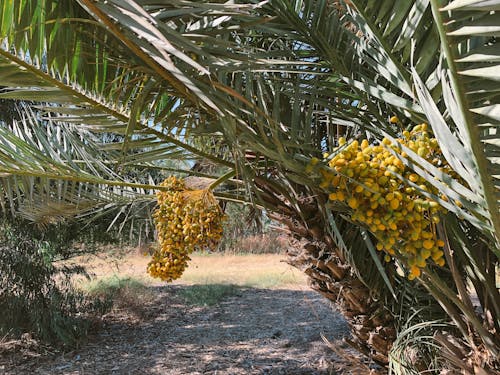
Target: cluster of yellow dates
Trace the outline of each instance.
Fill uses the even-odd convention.
[[[190,260],[189,255],[196,249],[214,248],[219,242],[222,236],[224,215],[211,191],[207,190],[188,190],[182,180],[170,175],[160,186],[166,187],[167,191],[159,191],[157,195],[158,207],[153,216],[156,225],[159,247],[154,253],[147,269],[149,274],[164,281],[171,281],[180,277],[187,266],[187,262]]]
[[[389,139],[383,139],[382,144],[372,145],[365,139],[359,141],[355,140],[348,144],[344,138],[339,138],[339,148],[334,150],[335,156],[324,155],[329,168],[323,167],[319,169],[322,177],[321,187],[329,192],[329,200],[345,202],[352,210],[351,219],[360,223],[371,231],[377,239],[376,249],[386,252],[385,259],[388,263],[394,255],[405,260],[409,268],[409,280],[419,276],[429,260],[440,266],[445,264],[442,248],[445,242],[437,238],[436,229],[440,214],[444,209],[435,201],[419,193],[419,189],[438,195],[436,189],[417,174],[407,168],[396,155],[408,156],[405,152],[401,152]],[[443,158],[436,139],[431,137],[426,124],[416,125],[411,131],[405,131],[402,138],[397,140],[400,144],[404,145],[446,173],[452,174],[452,171]],[[311,164],[319,167],[319,159],[313,159]],[[440,197],[446,200],[445,196]]]

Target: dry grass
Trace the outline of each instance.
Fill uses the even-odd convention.
[[[274,232],[262,233],[264,234],[251,235],[239,238],[233,242],[230,248],[225,250],[226,253],[231,254],[284,254],[289,245],[289,240],[287,236],[281,235]]]
[[[286,289],[303,290],[307,288],[306,275],[282,261],[285,256],[277,254],[229,254],[214,253],[212,254],[194,254],[188,268],[181,279],[177,280],[173,284],[187,287],[181,294],[188,304],[207,306],[215,305],[228,296],[235,294],[242,287],[250,287],[260,289]],[[151,257],[140,254],[136,251],[129,251],[120,256],[114,249],[101,254],[83,257],[77,260],[77,263],[86,266],[90,274],[94,276],[91,281],[84,279],[78,280],[79,287],[91,295],[97,296],[116,310],[125,310],[140,318],[146,313],[155,295],[150,286],[165,284],[161,281],[151,278],[146,272],[146,267]]]
[[[124,309],[138,317],[142,317],[146,315],[149,307],[156,298],[154,291],[142,282],[133,278],[127,277],[120,277],[115,274],[109,277],[103,277],[89,282],[82,285],[83,290],[89,295],[97,298],[114,309]]]
[[[260,288],[287,289],[302,289],[307,285],[305,275],[284,262],[285,255],[273,254],[249,254],[237,255],[236,254],[194,254],[188,268],[182,278],[174,284],[230,284]],[[78,259],[78,263],[87,266],[89,272],[95,275],[97,279],[105,278],[114,275],[118,277],[130,277],[147,284],[159,284],[158,280],[151,278],[146,272],[146,267],[150,258],[136,253],[129,253],[120,259],[115,256],[103,254],[96,256],[89,256]]]
[[[306,285],[306,278],[302,273],[289,265],[283,262],[285,256],[276,254],[260,254],[228,255],[210,254],[208,255],[194,255],[189,268],[178,282],[191,284],[200,283],[224,283],[261,288],[281,288],[292,289]]]

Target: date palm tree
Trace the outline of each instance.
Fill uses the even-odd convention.
[[[301,240],[301,249],[290,255],[290,261],[310,275],[312,287],[338,303],[353,328],[352,344],[398,373],[455,368],[465,372],[498,371],[500,298],[495,279],[500,251],[499,173],[498,34],[499,1],[470,0],[354,1],[286,0],[222,2],[217,1],[91,0],[60,1],[4,0],[0,9],[0,31],[4,40],[0,52],[0,78],[4,88],[0,98],[24,101],[19,120],[0,127],[0,163],[4,211],[50,221],[51,213],[80,216],[116,212],[114,223],[140,218],[154,206],[154,192],[163,173],[174,172],[212,177],[220,199],[248,202],[264,208]],[[449,240],[444,252],[448,263],[443,269],[427,267],[416,282],[405,279],[405,262],[382,263],[368,228],[349,220],[349,206],[332,205],[308,164],[337,145],[338,137],[366,136],[374,143],[400,137],[405,127],[423,122],[429,123],[445,158],[460,178],[447,176],[410,149],[402,162],[434,187],[445,199],[434,197],[448,212],[440,228]],[[218,175],[205,175],[190,168],[197,159],[217,165]],[[395,124],[387,120],[395,114],[401,121]]]

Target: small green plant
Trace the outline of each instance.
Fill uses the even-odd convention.
[[[82,288],[90,294],[105,298],[109,298],[114,299],[119,293],[125,289],[136,290],[140,290],[147,289],[147,287],[144,283],[137,279],[130,277],[122,277],[118,275],[112,275],[112,276],[90,282]]]
[[[237,295],[240,289],[239,287],[233,284],[205,284],[201,285],[194,285],[184,288],[179,294],[188,304],[200,306],[212,306],[218,304],[223,300],[229,297]]]
[[[103,303],[114,308],[125,309],[141,317],[146,313],[145,307],[154,300],[155,296],[152,290],[140,280],[129,277],[123,277],[116,275],[110,277],[91,282],[83,286],[84,291],[90,296],[94,298],[98,298]]]

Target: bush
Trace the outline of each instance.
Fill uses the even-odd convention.
[[[85,274],[84,269],[80,267],[55,267],[53,261],[59,255],[56,247],[50,242],[39,239],[36,235],[36,230],[23,222],[13,222],[3,221],[0,225],[0,312],[0,333],[7,334],[15,337],[25,332],[30,332],[38,339],[52,344],[66,346],[74,346],[86,335],[90,326],[88,318],[89,314],[97,312],[102,313],[105,307],[97,301],[89,301],[84,295],[73,288],[70,279],[74,274]]]
[[[285,252],[288,246],[288,240],[285,235],[280,235],[274,232],[265,233],[254,235],[250,235],[239,239],[234,242],[232,251],[236,253],[255,254],[281,254]]]
[[[288,245],[288,240],[286,236],[278,233],[271,228],[271,220],[262,212],[252,207],[229,202],[225,207],[225,211],[227,219],[224,224],[223,235],[218,251],[229,253],[247,253],[254,254],[277,253],[284,253]]]
[[[84,286],[84,289],[88,295],[99,299],[108,306],[119,309],[124,309],[141,318],[146,317],[148,310],[148,306],[153,303],[156,297],[152,289],[139,280],[128,277],[122,277],[114,275],[110,277],[91,282]]]

